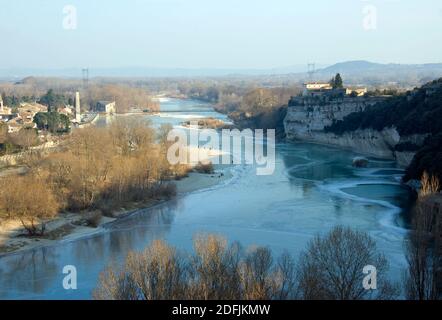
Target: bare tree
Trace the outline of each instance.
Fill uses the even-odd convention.
[[[155,241],[142,253],[129,253],[123,268],[109,267],[101,274],[98,286],[94,293],[94,299],[191,299],[197,300],[218,299],[236,300],[241,299],[289,299],[295,297],[295,269],[293,260],[286,252],[274,264],[270,249],[259,247],[249,249],[245,254],[238,242],[227,245],[226,239],[220,236],[210,235],[197,235],[194,239],[194,254],[184,255],[160,241]]]
[[[244,291],[243,296],[244,299],[257,300],[272,299],[276,293],[276,279],[274,279],[273,268],[273,258],[269,249],[265,248],[257,248],[248,253],[243,264],[241,266],[241,279]]]
[[[4,212],[10,217],[18,218],[21,222],[23,226],[31,236],[38,235],[43,235],[45,231],[45,220],[53,217],[57,214],[59,207],[57,202],[50,189],[45,187],[41,180],[38,177],[31,175],[25,176],[10,176],[5,178],[2,181],[5,186],[0,193],[0,211]]]
[[[184,261],[174,248],[170,247],[162,241],[155,241],[141,253],[136,253],[132,252],[127,256],[124,268],[119,270],[111,267],[105,270],[100,276],[99,287],[92,293],[95,299],[157,300],[168,299],[183,299],[186,291],[186,283],[185,281],[186,273]]]
[[[415,300],[433,300],[438,299],[437,280],[436,276],[439,262],[437,248],[435,246],[435,238],[441,236],[438,235],[437,220],[441,218],[437,216],[437,212],[432,212],[431,208],[425,203],[432,194],[437,193],[440,188],[439,180],[434,176],[430,177],[425,171],[421,180],[421,188],[416,206],[413,211],[412,229],[405,243],[406,251],[406,257],[408,264],[408,270],[404,273],[405,282],[405,286],[407,298]]]
[[[356,300],[372,298],[375,293],[371,290],[366,290],[363,286],[363,280],[365,276],[363,272],[364,267],[368,265],[376,266],[377,272],[377,281],[379,288],[375,298],[390,298],[391,294],[395,293],[394,287],[386,278],[386,273],[388,269],[388,263],[384,256],[377,251],[375,242],[365,233],[338,226],[325,236],[316,236],[308,246],[307,250],[302,253],[298,262],[298,279],[299,291],[301,298],[306,299],[349,300]]]
[[[24,128],[19,131],[15,133],[10,136],[10,139],[12,143],[25,149],[29,149],[30,147],[35,146],[38,142],[38,138],[37,133],[35,129],[28,128]]]
[[[190,267],[191,287],[190,285],[192,299],[239,299],[241,295],[238,269],[241,257],[241,247],[236,243],[229,247],[226,239],[215,235],[197,235],[194,239],[194,246],[195,254],[191,259]]]

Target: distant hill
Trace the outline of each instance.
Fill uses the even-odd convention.
[[[360,60],[358,61],[350,61],[338,63],[322,69],[317,70],[315,76],[322,79],[326,79],[330,78],[337,73],[340,73],[344,79],[353,83],[378,84],[395,83],[399,85],[420,85],[437,78],[442,77],[442,63],[420,64],[397,64],[393,63],[387,64],[383,64]]]
[[[317,64],[318,68],[313,77],[314,81],[327,81],[337,73],[341,73],[345,84],[353,85],[359,84],[374,86],[396,85],[402,87],[415,87],[438,78],[442,77],[442,63],[420,64],[397,64],[393,63],[387,64],[376,63],[361,60],[341,62],[327,67]],[[90,77],[114,77],[137,78],[178,77],[192,78],[205,77],[232,78],[230,77],[261,79],[282,83],[290,84],[308,81],[307,65],[297,65],[267,69],[227,68],[171,68],[147,67],[90,68]],[[17,80],[28,76],[51,77],[82,78],[81,68],[50,69],[10,68],[8,69],[0,69],[0,80]]]
[[[345,62],[337,63],[331,66],[318,70],[318,72],[323,73],[346,73],[350,72],[352,73],[359,72],[357,73],[363,72],[381,70],[390,65],[387,65],[360,60],[358,61],[349,61]]]
[[[383,64],[370,62],[368,61],[359,60],[357,61],[350,61],[338,63],[328,67],[318,70],[319,73],[336,73],[340,72],[345,73],[356,73],[379,72],[408,72],[419,71],[421,72],[442,71],[442,63],[418,64],[394,64],[396,63]]]
[[[214,68],[172,68],[150,67],[130,67],[108,68],[90,68],[90,77],[129,77],[144,78],[167,77],[218,77],[241,76],[262,76],[296,73],[301,73],[308,68],[304,65],[294,65],[292,66],[268,69],[254,69]],[[56,77],[81,78],[82,74],[81,68],[49,69],[27,68],[11,68],[7,69],[0,69],[0,79],[19,79],[30,76],[43,77]]]

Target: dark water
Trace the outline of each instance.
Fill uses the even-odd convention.
[[[391,265],[390,274],[391,279],[400,280],[400,273],[405,263],[403,252],[403,240],[406,233],[406,209],[409,203],[408,191],[397,184],[401,171],[397,170],[394,162],[371,159],[369,168],[358,169],[351,166],[354,153],[317,145],[281,143],[276,146],[276,169],[272,176],[256,176],[254,167],[241,165],[217,168],[221,171],[231,170],[232,178],[212,188],[184,195],[175,200],[139,212],[114,224],[103,233],[74,241],[66,241],[53,246],[0,257],[0,299],[67,299],[90,298],[92,290],[96,285],[99,272],[111,261],[121,261],[129,250],[141,250],[154,239],[164,239],[182,249],[190,250],[193,235],[202,232],[220,233],[231,241],[238,240],[244,245],[259,245],[268,246],[277,254],[287,250],[296,256],[316,233],[327,233],[334,225],[345,225],[368,232],[377,242],[379,249],[385,253]],[[209,114],[222,117],[210,110],[210,106],[202,106],[191,101],[171,101],[162,104],[164,108],[182,108],[186,113],[172,113],[158,116],[154,122],[165,121],[177,125],[182,121],[199,115],[191,112],[206,107]],[[63,271],[65,265],[75,265],[78,273],[78,289],[69,291],[62,289]]]

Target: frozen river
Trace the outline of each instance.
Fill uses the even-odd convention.
[[[276,145],[276,165],[274,174],[266,176],[257,176],[254,166],[240,165],[216,168],[220,171],[232,171],[232,178],[212,188],[183,195],[172,201],[139,212],[114,224],[101,234],[6,256],[0,257],[0,299],[91,299],[91,291],[96,285],[99,274],[110,261],[121,261],[130,250],[141,250],[154,239],[161,238],[182,249],[191,250],[192,238],[195,233],[208,232],[224,235],[229,241],[239,240],[244,246],[253,245],[269,246],[277,255],[286,249],[296,257],[315,234],[326,232],[336,225],[344,225],[366,231],[377,241],[379,249],[384,252],[391,264],[390,277],[399,280],[405,261],[403,254],[403,240],[406,233],[406,213],[409,200],[408,191],[397,184],[401,174],[394,162],[370,158],[369,168],[353,168],[352,163],[355,153],[318,145],[281,143]],[[154,124],[169,123],[179,125],[182,121],[200,117],[214,116],[220,118],[226,118],[213,111],[210,106],[192,101],[171,100],[162,103],[162,114],[149,116]],[[78,273],[78,290],[64,290],[62,285],[63,275],[62,270],[65,265],[75,265]]]

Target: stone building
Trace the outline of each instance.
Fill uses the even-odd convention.
[[[14,113],[12,113],[12,109],[6,106],[4,106],[4,103],[2,98],[0,94],[0,120],[7,121],[8,121],[16,117],[18,115]]]
[[[304,83],[303,97],[304,96],[312,96],[333,89],[331,85],[328,83],[311,82],[309,83]]]
[[[368,91],[368,89],[364,87],[365,88],[359,87],[355,87],[357,88],[346,88],[346,94],[349,95],[353,94],[354,95],[360,97],[365,95]]]
[[[95,111],[101,113],[112,114],[116,113],[116,105],[115,101],[98,101],[96,105]]]
[[[351,87],[343,88],[334,88],[328,83],[310,82],[312,83],[305,83],[303,92],[302,96],[306,97],[329,96],[339,96],[350,95],[352,94],[356,96],[364,96],[368,92],[367,88],[363,87],[359,87],[349,88]]]

